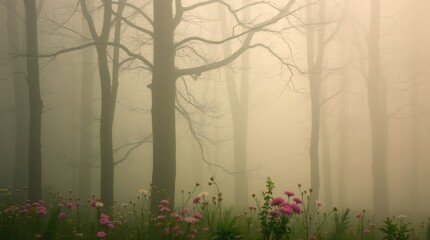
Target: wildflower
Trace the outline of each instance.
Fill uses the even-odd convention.
[[[196,196],[193,200],[192,202],[195,204],[199,203],[199,202],[201,198],[200,196]]]
[[[398,215],[397,218],[401,220],[405,219],[408,217],[405,215]]]
[[[275,218],[279,218],[279,216],[280,216],[278,211],[274,210],[269,210],[268,213],[269,215]]]
[[[320,207],[324,205],[324,203],[318,200],[315,201],[315,202],[318,207]]]
[[[171,210],[167,207],[161,207],[160,210],[162,212],[168,212]]]
[[[203,216],[200,212],[196,212],[192,214],[192,218],[193,217],[197,219],[202,219],[203,217]]]
[[[47,209],[43,206],[40,206],[36,207],[36,213],[39,215],[46,215],[47,213]]]
[[[162,220],[166,218],[164,215],[158,215],[156,218],[156,220]]]
[[[256,207],[252,205],[248,206],[248,209],[252,211],[252,210],[256,210]]]
[[[277,198],[273,198],[273,200],[272,200],[270,205],[273,206],[277,206],[283,203],[284,202],[286,201],[284,199],[280,197],[275,197]]]
[[[286,191],[283,193],[289,197],[295,196],[295,194],[294,193],[289,191]]]
[[[66,215],[65,214],[64,212],[60,212],[57,217],[59,220],[64,220]]]
[[[299,205],[297,204],[292,204],[290,205],[293,210],[296,214],[300,214],[301,213],[301,209]]]
[[[102,208],[104,206],[102,202],[99,202],[97,201],[94,206],[97,208]]]
[[[370,233],[370,230],[368,229],[364,229],[363,232],[364,235],[366,235]]]
[[[299,198],[295,197],[294,199],[293,197],[293,201],[298,204],[302,204],[304,202]]]
[[[103,238],[107,235],[106,234],[104,231],[101,231],[97,232],[96,236],[99,238]]]
[[[198,222],[199,220],[193,217],[186,217],[184,220],[185,222],[190,224]]]
[[[209,195],[209,193],[207,192],[202,192],[198,194],[199,197],[204,198],[204,197]]]
[[[294,211],[292,207],[290,206],[284,206],[282,207],[281,207],[279,211],[283,214],[288,215],[292,215]]]
[[[110,229],[114,228],[114,224],[111,222],[110,221],[107,225],[108,228]]]
[[[183,208],[181,211],[182,214],[187,214],[189,211],[189,209],[187,208]]]
[[[164,199],[160,201],[160,205],[167,205],[171,203],[166,199]]]
[[[176,225],[172,227],[172,232],[174,233],[178,233],[180,229],[180,227]]]
[[[75,207],[75,203],[71,202],[67,202],[65,206],[66,206],[67,209],[71,209]]]
[[[138,193],[145,195],[147,195],[148,191],[144,189],[141,189],[137,191],[140,192]]]
[[[164,231],[165,236],[168,236],[170,232],[170,228],[168,227],[166,227],[165,226]]]
[[[109,219],[104,217],[101,217],[99,221],[100,226],[101,225],[105,225],[109,223]]]

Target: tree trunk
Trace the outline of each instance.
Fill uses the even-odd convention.
[[[242,56],[242,77],[240,83],[240,90],[237,89],[235,77],[231,69],[226,69],[225,75],[230,107],[232,116],[233,130],[234,171],[235,173],[234,178],[235,206],[238,207],[246,207],[248,204],[248,194],[247,171],[247,135],[249,88],[249,73],[246,69],[249,65],[249,53],[244,53]],[[226,21],[226,16],[221,16],[221,26],[224,37],[228,37],[229,31],[227,28],[228,24]],[[226,42],[223,46],[223,52],[225,58],[232,54],[231,46],[231,42]],[[219,10],[220,14],[224,13],[220,8]]]
[[[29,173],[29,187],[28,198],[33,201],[41,200],[42,196],[42,186],[41,143],[41,121],[43,105],[40,92],[39,75],[38,47],[37,24],[37,14],[35,0],[24,0],[24,2],[26,13],[26,23],[27,45],[27,77],[29,92],[30,121],[29,128],[29,145],[28,149]]]
[[[331,163],[330,140],[327,120],[328,116],[327,112],[326,107],[323,106],[321,116],[321,148],[323,164],[323,173],[324,178],[323,182],[324,186],[324,197],[327,209],[332,209],[332,196]],[[327,99],[327,92],[328,92],[326,84],[324,84],[322,93],[323,99]]]
[[[83,200],[91,197],[91,178],[92,173],[91,166],[89,162],[93,152],[92,140],[93,136],[92,132],[93,124],[93,85],[94,81],[93,76],[94,71],[93,60],[93,51],[84,50],[81,55],[82,67],[81,92],[81,111],[80,142],[80,156],[78,186],[78,194]],[[88,31],[83,22],[82,27],[86,37],[89,35]]]
[[[175,52],[173,44],[173,37],[174,29],[172,11],[172,0],[158,0],[153,2],[154,16],[154,54],[152,82],[150,86],[152,93],[152,111],[153,151],[153,168],[152,183],[153,187],[151,198],[151,208],[154,209],[158,206],[160,199],[167,198],[170,200],[170,205],[174,207],[175,193],[176,165],[176,143],[175,120],[175,101],[176,89],[175,85],[176,79],[174,60],[175,56]]]
[[[28,93],[28,86],[25,78],[21,72],[24,72],[25,64],[19,58],[12,61],[12,78],[14,91],[15,113],[16,124],[15,129],[16,133],[15,144],[15,151],[13,181],[13,190],[22,189],[26,186],[28,186],[28,165],[29,123],[29,113],[28,108],[29,104]],[[23,40],[25,39],[22,35],[23,26],[18,26],[19,21],[16,14],[18,10],[16,1],[7,1],[9,10],[7,12],[7,32],[10,49],[15,52],[22,53],[25,48],[23,45]],[[18,192],[15,191],[16,200],[25,200],[24,191]]]
[[[369,76],[368,83],[368,103],[370,114],[372,144],[373,174],[373,204],[376,220],[378,221],[388,216],[388,191],[386,167],[387,167],[386,159],[387,151],[388,125],[388,120],[386,106],[385,86],[381,67],[380,56],[379,36],[380,22],[380,0],[371,0],[371,10],[370,29],[368,43],[369,58],[368,67],[368,72]]]

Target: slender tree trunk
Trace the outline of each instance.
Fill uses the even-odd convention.
[[[92,140],[93,136],[92,132],[93,124],[93,87],[94,81],[93,76],[94,72],[93,59],[93,51],[84,50],[81,55],[82,67],[81,94],[81,113],[80,142],[80,162],[79,167],[78,190],[78,196],[85,200],[91,196],[91,178],[92,173],[91,166],[89,162],[93,152]],[[87,37],[89,34],[87,28],[86,23],[82,21],[82,29]]]
[[[20,59],[15,59],[12,63],[12,77],[14,93],[15,111],[16,126],[15,129],[16,133],[15,144],[15,154],[13,180],[13,190],[22,189],[26,186],[28,186],[28,164],[29,122],[29,113],[28,108],[29,104],[28,93],[28,86],[23,72],[25,72],[25,63]],[[16,14],[18,10],[16,1],[14,0],[7,1],[9,10],[7,12],[7,26],[9,46],[11,50],[18,53],[22,53],[25,49],[23,42],[25,38],[22,31],[24,26],[18,26],[19,21]],[[17,200],[25,200],[24,191],[18,192],[15,191],[17,196]]]
[[[349,160],[349,140],[348,131],[349,127],[348,118],[348,105],[349,101],[347,93],[342,93],[341,99],[339,103],[339,139],[338,137],[339,145],[339,158],[338,181],[338,202],[340,208],[346,208],[345,201],[345,197],[347,194],[346,181],[347,183],[347,164]],[[342,89],[346,89],[346,75],[344,73],[342,83]]]
[[[242,77],[240,83],[240,88],[238,91],[236,84],[236,80],[232,70],[228,69],[227,68],[225,73],[227,88],[232,116],[233,130],[234,170],[235,174],[234,177],[235,207],[246,207],[248,204],[248,193],[247,170],[247,135],[249,88],[249,71],[246,69],[249,65],[249,53],[244,53],[242,56]],[[221,28],[224,36],[228,36],[229,32],[227,27],[226,16],[221,16]],[[232,52],[231,47],[231,43],[229,41],[223,45],[224,56],[230,56]],[[220,14],[223,14],[223,10],[219,9]],[[249,14],[245,12],[246,18]]]
[[[388,215],[388,189],[386,168],[387,166],[387,149],[388,127],[388,120],[386,106],[385,86],[381,67],[380,56],[379,32],[380,26],[380,0],[371,0],[371,10],[370,29],[368,43],[369,58],[368,67],[368,72],[369,76],[368,83],[368,102],[370,114],[372,144],[373,174],[373,202],[376,220],[381,220]]]
[[[29,172],[29,189],[28,196],[30,200],[35,201],[42,199],[42,187],[41,138],[41,122],[43,105],[40,92],[39,75],[38,47],[37,24],[37,14],[35,0],[24,0],[24,2],[26,13],[26,24],[27,46],[27,79],[29,91],[30,122],[29,127],[29,146],[28,150]]]
[[[310,203],[311,205],[310,209],[312,212],[315,208],[315,204],[314,201],[319,199],[320,181],[319,158],[319,151],[320,117],[321,111],[320,107],[321,83],[321,74],[324,51],[325,29],[324,25],[319,25],[317,31],[317,38],[315,38],[315,30],[311,28],[307,32],[307,58],[309,74],[309,82],[311,98],[311,128],[310,147],[309,151],[311,170],[311,187],[313,191],[311,195]],[[308,7],[306,12],[307,16],[307,22],[313,24],[313,16],[311,6]],[[319,22],[324,20],[324,7],[325,9],[324,1],[321,1],[319,6],[320,14]],[[316,45],[317,49],[314,49]]]
[[[174,206],[175,194],[176,166],[176,141],[175,118],[175,112],[176,78],[174,61],[175,57],[175,50],[173,44],[173,36],[174,30],[172,6],[172,0],[158,0],[153,2],[154,14],[154,50],[153,73],[152,82],[150,86],[152,93],[152,111],[153,149],[153,170],[152,181],[153,187],[151,198],[151,208],[155,210],[161,198],[170,198],[170,206]]]
[[[331,168],[331,159],[330,142],[330,138],[328,128],[328,124],[327,122],[328,114],[325,106],[324,108],[323,106],[321,116],[321,146],[323,165],[323,173],[324,178],[323,182],[324,186],[324,192],[325,202],[328,210],[332,208],[332,186],[331,175],[332,177]],[[323,97],[321,98],[326,99],[327,97],[327,84],[324,84],[322,93]]]

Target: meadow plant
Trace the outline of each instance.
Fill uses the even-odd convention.
[[[377,229],[383,233],[383,239],[390,240],[405,240],[409,239],[409,234],[410,230],[407,223],[403,222],[406,217],[405,215],[399,215],[399,216],[391,218],[385,218],[387,219],[383,222],[383,226]]]
[[[285,238],[290,240],[291,229],[289,225],[290,219],[296,214],[300,214],[302,210],[299,204],[301,204],[302,200],[298,198],[293,198],[295,194],[286,190],[285,195],[287,195],[287,200],[282,197],[273,197],[273,189],[276,187],[270,177],[268,177],[266,183],[266,191],[262,192],[263,200],[262,205],[253,194],[253,196],[256,202],[259,213],[259,221],[261,229],[262,238],[265,240],[273,239],[274,240],[279,240]],[[293,199],[290,201],[292,197]]]

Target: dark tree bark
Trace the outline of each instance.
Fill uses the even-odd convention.
[[[82,11],[87,22],[93,40],[97,43],[96,48],[99,70],[99,74],[101,90],[101,105],[100,128],[100,145],[101,167],[101,177],[100,181],[101,197],[107,209],[110,209],[113,204],[114,192],[114,163],[112,137],[112,131],[114,116],[114,110],[116,89],[111,82],[112,80],[109,69],[109,64],[107,50],[107,44],[102,44],[108,42],[111,28],[112,6],[112,1],[110,0],[103,1],[103,20],[102,29],[100,35],[97,33],[94,22],[90,14],[86,4],[86,0],[81,0]]]
[[[151,203],[151,207],[154,208],[158,205],[160,199],[168,197],[173,207],[174,205],[176,170],[176,143],[175,114],[176,78],[174,61],[175,57],[175,49],[173,43],[174,25],[173,23],[172,0],[158,0],[153,2],[154,20],[154,54],[152,82],[150,86],[152,93],[152,111],[153,151],[153,168],[152,183],[154,188],[152,192]],[[163,195],[160,191],[165,191]]]
[[[92,140],[93,136],[92,132],[93,124],[93,85],[94,81],[93,77],[94,69],[93,63],[94,55],[92,51],[84,50],[82,53],[82,69],[81,92],[81,105],[80,120],[81,124],[80,129],[80,150],[78,188],[78,196],[85,200],[91,196],[91,189],[92,169],[89,161],[93,152]],[[89,35],[85,20],[82,23],[82,29],[85,37]]]
[[[28,186],[28,160],[29,128],[29,111],[28,86],[25,77],[25,65],[22,59],[19,58],[12,61],[12,77],[14,93],[15,111],[15,116],[16,124],[15,129],[16,133],[15,144],[15,151],[13,181],[13,189],[22,189],[26,186]],[[16,0],[10,0],[6,2],[8,6],[7,17],[7,26],[9,46],[12,51],[19,53],[25,52],[25,48],[24,44],[25,36],[23,36],[24,25],[19,25],[19,19],[17,15],[18,9]],[[17,200],[24,200],[24,190],[19,193],[15,191],[17,196]]]
[[[38,48],[37,23],[37,13],[35,0],[24,0],[26,15],[27,54],[27,80],[29,92],[30,121],[29,126],[29,148],[28,146],[29,185],[28,198],[33,201],[36,201],[42,199],[42,167],[41,154],[42,156],[41,147],[41,122],[43,105],[40,92],[39,73]]]
[[[388,128],[388,121],[386,101],[385,87],[381,65],[380,54],[380,45],[379,41],[380,33],[380,0],[371,0],[371,12],[368,45],[368,52],[369,56],[368,67],[368,103],[370,115],[372,147],[372,156],[373,166],[372,170],[373,180],[373,207],[377,221],[382,219],[388,216],[388,194],[387,173],[386,169],[387,165],[387,150]]]

